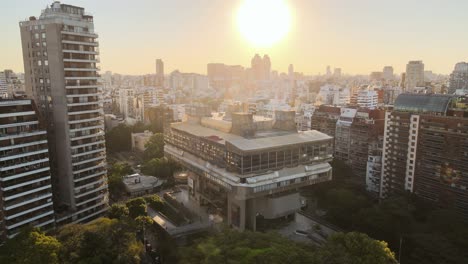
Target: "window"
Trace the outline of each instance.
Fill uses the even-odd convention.
[[[43,78],[39,78],[39,83],[43,84],[44,82]]]
[[[41,52],[39,51],[36,52],[36,53],[39,58],[41,56]]]
[[[45,60],[44,63],[45,66],[48,66],[48,60]]]
[[[34,27],[34,30],[38,30],[38,26],[36,24]]]
[[[46,42],[42,42],[42,46],[45,47],[46,47]]]
[[[47,51],[44,51],[43,54],[43,56],[47,56]]]
[[[40,27],[43,31],[45,29],[45,25],[41,25]]]
[[[38,47],[40,47],[40,43],[39,42],[35,42],[35,46]]]
[[[34,36],[35,39],[39,39],[39,33],[35,33]]]
[[[46,34],[45,33],[41,33],[41,38],[44,39],[46,38]]]
[[[37,62],[38,66],[42,66],[42,61],[41,60],[37,60],[39,61]]]

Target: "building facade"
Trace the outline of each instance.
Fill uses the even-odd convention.
[[[453,207],[466,217],[468,217],[468,129],[468,98],[448,95],[422,94],[402,94],[397,98],[393,111],[386,112],[381,181],[381,197],[386,197],[394,193],[413,192],[419,196],[445,207]]]
[[[424,78],[424,65],[422,61],[409,61],[407,65],[406,66],[405,83],[405,87],[407,92],[413,91],[416,87],[422,87],[425,85]]]
[[[29,20],[20,22],[23,56],[27,94],[36,100],[40,114],[46,119],[54,189],[57,218],[58,224],[88,221],[100,216],[107,210],[108,202],[103,111],[98,63],[98,35],[94,32],[93,17],[85,12],[84,8],[62,4],[57,1],[45,9],[38,18],[31,16]]]
[[[11,238],[19,232],[21,228],[31,225],[48,229],[54,227],[55,223],[54,210],[52,195],[52,182],[47,138],[44,124],[40,119],[36,107],[31,100],[0,100],[0,241],[7,238]]]
[[[272,219],[292,215],[304,205],[305,200],[299,195],[298,188],[331,180],[331,167],[328,163],[332,158],[332,138],[317,131],[297,132],[294,120],[295,111],[283,111],[275,115],[276,120],[262,117],[258,118],[248,113],[232,113],[230,121],[213,115],[200,106],[187,108],[188,120],[184,122],[171,124],[171,128],[165,136],[165,155],[181,164],[191,172],[188,181],[192,197],[201,204],[211,204],[222,209],[228,225],[242,230],[247,229],[256,230],[257,218]]]

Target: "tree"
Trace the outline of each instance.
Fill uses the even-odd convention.
[[[164,206],[164,201],[157,195],[153,195],[145,197],[145,199],[148,205],[153,209],[157,211],[162,211],[165,205]]]
[[[248,231],[240,232],[234,230],[226,229],[227,230],[200,240],[191,246],[181,250],[181,259],[180,263],[202,263],[206,264],[225,263],[256,263],[260,264],[291,263],[313,263],[313,252],[310,247],[306,248],[305,246],[298,244],[280,236],[278,234],[253,232]]]
[[[143,252],[143,245],[136,240],[136,229],[126,222],[115,219],[101,218],[85,225],[75,224],[68,225],[60,229],[57,235],[58,239],[63,243],[61,254],[62,263],[140,263]]]
[[[326,203],[325,205],[327,209],[327,219],[339,226],[343,228],[350,228],[352,225],[352,215],[362,208],[366,208],[370,205],[369,201],[363,196],[355,193],[347,189],[338,188],[340,189],[333,189],[329,190],[326,194]]]
[[[128,216],[129,216],[129,209],[123,204],[113,204],[109,209],[107,212],[108,217],[111,219],[122,219]]]
[[[108,185],[109,191],[111,198],[116,199],[125,194],[126,191],[125,186],[123,182],[123,176],[130,175],[133,171],[128,163],[122,163],[118,162],[118,163],[113,164],[108,174]]]
[[[348,233],[336,233],[332,235],[321,249],[316,252],[315,259],[318,263],[337,264],[390,264],[397,263],[393,252],[388,247],[386,242],[372,239],[365,234],[354,232]]]
[[[128,201],[127,201],[126,205],[128,208],[129,212],[129,216],[133,219],[137,218],[139,216],[146,216],[147,214],[146,207],[146,203],[144,199],[140,197],[139,198],[135,198]]]
[[[7,241],[0,249],[0,263],[48,264],[52,264],[59,263],[59,259],[58,257],[61,244],[56,238],[46,235],[37,228],[33,228],[29,227],[24,229],[17,235],[13,238]]]
[[[116,127],[115,127],[111,130],[105,134],[106,140],[106,148],[109,153],[113,153],[123,151],[130,151],[131,149],[131,136],[132,128],[127,126],[123,124],[120,124]]]
[[[177,163],[173,161],[163,157],[164,158],[155,158],[148,161],[144,163],[141,169],[141,170],[144,174],[149,175],[155,176],[159,178],[166,179],[172,179],[172,177],[175,172],[180,169],[180,167]]]
[[[155,133],[157,134],[152,135],[149,140],[145,145],[144,158],[147,161],[156,158],[160,158],[164,157],[164,138],[163,134],[159,133]]]

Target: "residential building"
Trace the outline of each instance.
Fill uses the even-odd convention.
[[[453,207],[468,218],[468,192],[467,188],[468,162],[467,150],[468,146],[468,98],[461,96],[426,94],[402,94],[397,98],[393,111],[386,112],[381,181],[381,197],[391,196],[393,193],[412,192],[443,207]]]
[[[144,132],[140,133],[131,133],[131,140],[132,150],[134,151],[138,151],[142,152],[145,151],[146,147],[146,144],[150,139],[153,135],[154,134],[150,131],[146,130]]]
[[[405,88],[407,92],[412,92],[415,88],[420,87],[424,87],[425,84],[424,79],[424,65],[422,61],[409,61],[407,65],[406,64],[405,84]]]
[[[93,17],[85,12],[84,8],[55,2],[43,10],[38,18],[32,16],[26,21],[20,22],[20,27],[27,94],[34,98],[40,113],[47,123],[47,131],[55,198],[56,218],[59,224],[83,222],[89,221],[103,215],[108,207],[106,160],[103,111],[98,63],[98,35],[94,32]]]
[[[334,157],[343,161],[348,164],[350,164],[349,155],[350,157],[351,130],[351,126],[356,115],[357,109],[349,108],[341,108],[340,111],[341,111],[340,116],[336,123],[334,141],[335,139]]]
[[[156,62],[156,84],[159,88],[160,87],[164,85],[164,64],[162,60],[161,59],[157,59]]]
[[[44,122],[40,119],[36,108],[32,100],[26,99],[19,100],[15,99],[4,100],[0,99],[0,241],[14,236],[23,228],[30,225],[47,229],[53,228],[55,224],[54,209],[52,195],[52,184],[47,136]]]
[[[341,108],[332,106],[320,105],[314,112],[311,121],[311,129],[319,131],[328,135],[335,138],[336,124],[341,114]]]
[[[220,208],[228,225],[241,230],[247,229],[256,230],[259,217],[268,220],[292,215],[305,205],[305,199],[299,195],[298,188],[331,180],[331,167],[328,162],[332,160],[332,138],[317,131],[297,132],[294,120],[295,111],[276,111],[275,120],[241,112],[231,113],[231,120],[227,120],[216,114],[211,116],[210,110],[201,105],[192,105],[187,108],[188,120],[184,122],[171,124],[171,128],[165,136],[165,156],[178,162],[190,172],[188,180],[190,197],[201,204],[211,204]]]
[[[385,117],[385,110],[379,109],[359,108],[356,113],[350,128],[350,141],[349,145],[350,147],[348,160],[355,176],[364,184],[367,175],[366,170],[368,161],[372,160],[375,164],[378,160],[377,156],[381,156],[383,140]]]
[[[464,62],[461,62],[456,64],[453,71],[450,75],[448,92],[451,94],[455,93],[458,90],[465,91],[463,92],[468,92],[468,63]]]
[[[383,77],[385,81],[393,80],[394,78],[394,70],[392,66],[385,66],[383,69]]]

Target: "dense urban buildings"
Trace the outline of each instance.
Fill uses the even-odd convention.
[[[58,224],[88,221],[103,215],[107,208],[107,191],[106,158],[101,90],[98,71],[98,35],[94,32],[93,17],[85,12],[84,8],[63,4],[56,2],[44,9],[38,18],[32,16],[26,21],[20,22],[20,26],[27,93],[37,104],[40,114],[46,120],[54,191],[54,199],[56,211],[56,220]]]
[[[297,188],[331,180],[331,167],[328,162],[332,160],[332,138],[317,131],[298,132],[294,121],[295,111],[277,111],[274,119],[256,116],[243,112],[232,112],[225,119],[224,115],[212,114],[208,108],[202,105],[192,105],[187,108],[188,121],[171,124],[171,128],[165,136],[165,155],[183,165],[190,173],[188,181],[190,192],[196,201],[201,204],[215,204],[223,209],[227,224],[241,230],[248,229],[255,230],[258,217],[266,219],[275,219],[293,214],[306,204],[297,191]]]
[[[47,230],[55,226],[54,209],[52,195],[52,184],[48,146],[44,120],[40,120],[36,107],[30,99],[0,99],[0,244],[3,239],[13,237],[23,228],[30,225],[43,228]]]
[[[468,161],[467,151],[468,147],[468,98],[459,96],[428,94],[402,94],[397,98],[393,111],[386,112],[381,179],[381,197],[388,197],[395,193],[413,192],[420,196],[445,207],[452,207],[468,217],[468,193],[467,189]]]

